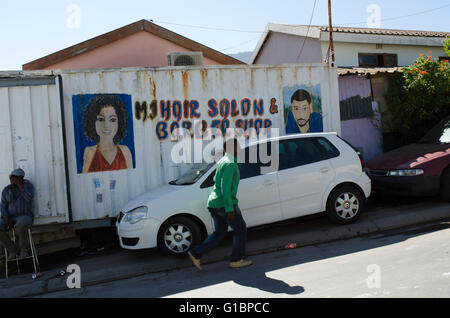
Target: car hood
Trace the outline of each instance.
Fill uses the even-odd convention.
[[[424,163],[442,156],[450,155],[450,144],[412,144],[386,153],[369,161],[367,165],[369,169],[376,170],[403,169],[414,168],[419,166]]]
[[[136,208],[147,204],[152,201],[158,200],[172,195],[173,193],[181,191],[189,186],[186,186],[164,185],[147,192],[137,197],[130,201],[123,207],[122,212],[128,212]]]

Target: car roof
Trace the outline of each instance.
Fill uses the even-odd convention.
[[[272,137],[258,140],[249,142],[249,140],[246,140],[246,144],[243,148],[249,147],[258,144],[274,141],[278,141],[295,139],[302,138],[318,137],[331,136],[335,136],[339,135],[335,132],[327,132],[325,133],[315,133],[297,134],[293,134],[275,137]]]

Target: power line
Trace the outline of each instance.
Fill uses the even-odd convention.
[[[254,41],[260,38],[259,36],[255,38],[253,38],[250,40],[248,40],[244,42],[242,42],[231,47],[229,47],[219,50],[221,51],[225,51],[239,47],[243,45]]]
[[[149,20],[152,22],[163,24],[175,25],[178,26],[195,28],[208,30],[219,31],[233,32],[250,33],[256,33],[260,34],[265,32],[258,31],[246,30],[238,29],[234,29],[220,28],[204,26],[192,25],[182,24],[169,22],[153,20]]]
[[[427,13],[436,11],[447,7],[450,7],[450,4],[448,4],[443,6],[427,10],[420,12],[415,13],[407,15],[400,16],[383,19],[380,19],[380,21],[390,21],[397,20],[405,18],[412,17],[420,15]],[[354,25],[365,24],[368,22],[366,21],[362,22],[356,22],[339,24],[339,25],[343,26],[350,25]]]
[[[239,29],[225,28],[221,28],[206,26],[193,25],[177,23],[155,20],[149,20],[152,22],[163,24],[173,25],[185,27],[195,28],[207,30],[218,31],[231,32],[250,33],[261,34],[265,31],[247,30]],[[381,21],[389,21],[406,18],[420,15],[436,11],[445,8],[450,7],[450,3],[446,5],[419,12],[411,14],[393,17],[379,20]],[[341,23],[337,24],[343,26],[347,25],[351,25],[366,24],[367,20],[362,22],[357,22]]]
[[[261,31],[249,30],[226,28],[221,28],[205,26],[193,25],[177,23],[155,20],[150,20],[151,22],[163,24],[173,25],[200,29],[214,31],[232,32],[243,33],[247,33],[262,34],[268,31]],[[388,18],[379,20],[382,21],[390,21],[397,20],[420,15],[436,11],[445,8],[450,7],[450,4],[411,14]],[[253,39],[239,43],[235,45],[221,50],[223,51],[235,48],[241,46],[257,39],[258,38],[253,38]],[[353,25],[366,24],[367,20],[363,22],[337,23],[335,24],[341,26]],[[315,0],[313,11],[309,25],[307,35],[311,25],[314,12],[316,5],[317,0]],[[306,41],[306,37],[304,40],[298,57],[300,57],[302,53]],[[287,27],[291,28],[292,26]]]
[[[303,43],[300,51],[297,57],[297,62],[301,56],[302,53],[307,39],[309,34],[310,29],[312,22],[315,10],[316,4],[317,4],[317,0],[315,0],[314,3],[312,11],[311,16],[308,27],[306,35],[303,40]]]

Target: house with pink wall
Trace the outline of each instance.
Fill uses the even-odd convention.
[[[96,68],[150,67],[161,67],[168,66],[168,54],[172,52],[202,52],[204,65],[229,65],[244,64],[243,62],[159,26],[147,20],[142,20],[88,40],[23,65],[23,70],[79,69]]]

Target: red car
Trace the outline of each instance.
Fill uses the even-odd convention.
[[[416,196],[441,194],[444,199],[450,201],[450,116],[448,116],[437,125],[417,143],[406,146],[384,154],[368,162],[367,167],[367,173],[371,179],[373,192],[398,195],[416,195]]]

